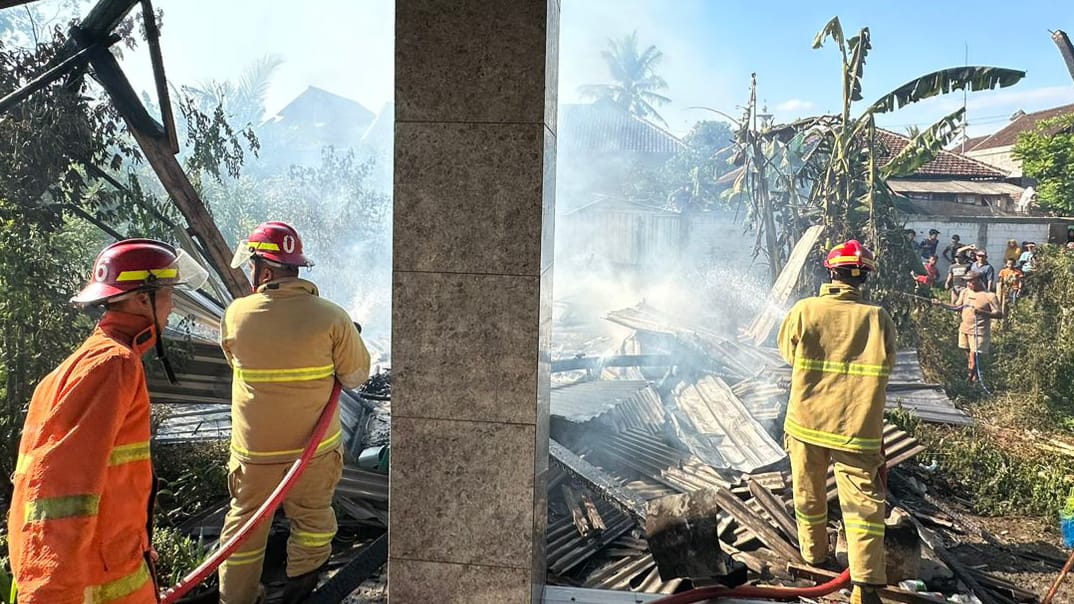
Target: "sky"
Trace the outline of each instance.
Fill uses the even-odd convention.
[[[747,98],[750,73],[757,73],[760,98],[779,121],[839,110],[840,64],[837,50],[830,42],[817,51],[810,48],[814,36],[832,16],[838,15],[848,36],[868,25],[874,45],[865,70],[864,95],[867,102],[917,76],[944,67],[970,63],[1026,70],[1027,78],[1009,89],[968,94],[969,136],[997,131],[1016,110],[1032,111],[1074,102],[1074,84],[1048,32],[1053,28],[1074,32],[1074,10],[1062,9],[1059,0],[1021,0],[1016,6],[991,0],[907,0],[896,2],[768,0],[764,2],[732,0],[562,0],[560,55],[560,103],[582,102],[579,86],[607,81],[608,73],[600,54],[610,39],[636,31],[642,43],[655,45],[664,55],[658,71],[669,84],[665,93],[673,102],[660,109],[671,130],[682,135],[698,120],[719,117],[697,107],[709,107],[737,116]],[[179,84],[239,78],[246,66],[270,54],[284,60],[271,84],[266,105],[271,116],[311,84],[358,101],[374,112],[393,99],[394,3],[390,0],[306,0],[299,5],[278,0],[155,0],[155,6],[164,12],[163,52],[169,80]],[[912,125],[925,126],[962,105],[963,95],[958,92],[880,116],[881,125],[901,132]],[[124,56],[123,63],[137,89],[153,89],[148,57],[143,50]],[[62,0],[41,0],[42,7]]]

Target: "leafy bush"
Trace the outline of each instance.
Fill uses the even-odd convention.
[[[209,549],[206,545],[192,539],[181,532],[177,529],[168,527],[155,527],[153,538],[154,548],[160,556],[155,566],[162,585],[171,586],[175,585],[187,574],[196,568],[206,557]]]
[[[1043,398],[1060,418],[1074,418],[1074,394],[1070,386],[1074,381],[1074,255],[1056,246],[1042,246],[1035,259],[1036,270],[1029,275],[1026,281],[1026,294],[1012,309],[1002,328],[997,330],[994,337],[995,359],[994,371],[996,384],[1011,390],[1032,393]]]
[[[210,442],[161,445],[153,449],[153,457],[159,480],[163,482],[163,488],[158,492],[157,523],[166,526],[174,526],[228,498],[227,463],[229,454],[227,442]]]
[[[1055,517],[1064,503],[1074,475],[1074,458],[1047,454],[1025,443],[1003,443],[994,432],[982,427],[964,428],[919,424],[913,429],[913,433],[927,448],[920,458],[925,463],[937,462],[936,482],[971,501],[975,512],[983,515],[1032,514]]]

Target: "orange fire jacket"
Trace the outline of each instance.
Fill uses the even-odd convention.
[[[150,408],[141,355],[155,343],[153,329],[144,317],[108,311],[85,343],[39,384],[31,401],[21,440],[8,521],[11,562],[19,592],[19,604],[140,604],[157,602],[156,591],[144,557],[150,546],[147,524],[153,477],[150,456]]]

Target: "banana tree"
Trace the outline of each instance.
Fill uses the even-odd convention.
[[[827,244],[853,237],[863,240],[877,251],[884,264],[873,289],[879,299],[893,309],[906,307],[890,294],[911,289],[910,273],[921,264],[903,234],[903,221],[897,216],[894,196],[886,183],[888,178],[910,175],[952,142],[962,126],[965,111],[960,108],[918,132],[892,157],[878,136],[876,116],[899,109],[903,106],[957,90],[980,91],[1012,86],[1026,76],[1023,71],[987,66],[968,66],[943,69],[920,76],[881,96],[854,116],[854,111],[863,100],[862,83],[867,58],[872,46],[869,28],[862,28],[854,37],[846,38],[839,19],[835,17],[814,37],[813,48],[818,49],[830,38],[835,44],[842,58],[842,108],[836,119],[818,119],[808,127],[806,137],[817,144],[815,180],[810,194],[810,204],[818,210],[817,222],[826,226]]]

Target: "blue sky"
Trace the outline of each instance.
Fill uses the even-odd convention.
[[[673,102],[661,110],[673,130],[682,134],[696,121],[712,115],[689,107],[708,106],[736,115],[746,99],[750,72],[758,73],[760,97],[780,121],[839,108],[839,59],[834,46],[811,50],[813,35],[834,15],[839,15],[849,36],[863,26],[870,26],[874,48],[868,60],[864,94],[868,101],[918,75],[940,68],[963,64],[967,45],[970,63],[1025,69],[1028,76],[1018,85],[1001,91],[969,94],[968,103],[971,136],[998,130],[1016,109],[1031,111],[1074,102],[1074,85],[1047,30],[1060,28],[1074,34],[1074,12],[1057,0],[1022,0],[1014,4],[992,0],[905,0],[901,2],[775,0],[746,2],[737,0],[562,0],[560,102],[579,102],[578,86],[605,80],[607,71],[599,55],[609,38],[637,30],[643,43],[656,45],[665,55],[661,69]],[[311,84],[354,99],[375,111],[392,99],[394,7],[392,0],[306,0],[300,6],[271,0],[155,0],[155,5],[164,11],[163,50],[169,78],[177,84],[238,77],[246,66],[264,55],[276,55],[285,60],[272,82],[267,105],[271,114]],[[910,125],[925,125],[962,105],[961,92],[884,115],[880,124],[901,131]],[[151,89],[149,62],[143,51],[123,58],[136,88]],[[38,5],[46,7],[57,0],[44,0]]]
[[[971,136],[995,131],[1019,108],[1029,111],[1074,102],[1074,85],[1047,30],[1059,28],[1074,34],[1074,11],[1055,0],[1023,0],[1014,4],[989,0],[971,2],[942,0],[889,2],[845,1],[838,2],[677,0],[661,2],[648,0],[563,0],[563,19],[561,103],[576,99],[578,86],[602,71],[598,55],[608,36],[636,30],[643,43],[654,44],[665,53],[662,72],[669,85],[668,95],[674,102],[663,110],[673,130],[680,132],[705,115],[690,106],[710,106],[738,116],[737,106],[746,102],[750,72],[758,74],[759,94],[779,120],[839,109],[840,71],[838,52],[830,42],[817,51],[810,48],[814,36],[832,16],[838,15],[848,36],[868,25],[874,47],[868,59],[863,93],[867,102],[919,75],[936,69],[964,64],[967,44],[970,64],[994,65],[1025,70],[1028,75],[1018,85],[1001,91],[969,94],[967,100]],[[908,125],[930,123],[962,105],[961,92],[911,106],[881,118],[881,124],[901,132]]]

